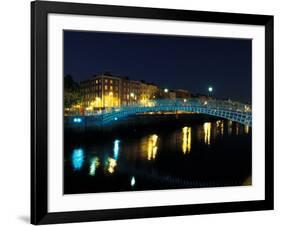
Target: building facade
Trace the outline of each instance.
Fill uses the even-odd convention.
[[[181,89],[179,89],[175,90],[176,99],[177,98],[186,99],[190,98],[191,95],[190,95],[189,91]]]
[[[86,109],[103,108],[107,108],[125,106],[134,104],[147,103],[154,98],[158,88],[157,86],[151,83],[146,83],[143,81],[139,81],[131,80],[127,77],[116,76],[108,73],[104,73],[94,76],[87,80],[81,82],[80,84],[83,96],[83,107]]]
[[[80,83],[81,89],[82,89],[83,99],[83,105],[85,108],[89,107],[94,108],[113,107],[117,107],[121,104],[120,100],[121,92],[121,83],[122,79],[120,77],[112,76],[108,74],[102,74],[93,77],[87,80]]]

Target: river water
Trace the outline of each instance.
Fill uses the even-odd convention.
[[[109,130],[75,134],[65,130],[64,169],[64,194],[145,190],[208,187],[251,185],[251,171],[252,167],[251,160],[252,155],[251,146],[251,128],[231,121],[218,118],[186,115],[179,118],[174,116],[139,116],[127,120],[142,122],[137,124],[124,122],[114,128]]]

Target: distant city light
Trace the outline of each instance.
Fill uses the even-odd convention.
[[[136,181],[135,182],[135,178],[134,175],[131,179],[131,183],[130,183],[132,187],[134,186]]]
[[[211,92],[213,91],[213,87],[209,86],[211,87],[208,87],[208,91]]]
[[[164,90],[165,93],[168,93],[169,90],[166,88]]]

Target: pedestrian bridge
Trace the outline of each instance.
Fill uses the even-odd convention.
[[[95,125],[103,126],[107,125],[111,125],[129,116],[134,115],[141,113],[152,112],[172,112],[170,111],[179,112],[188,112],[197,113],[215,116],[223,118],[243,124],[248,126],[252,126],[252,112],[251,105],[243,104],[238,102],[217,100],[211,100],[203,101],[194,97],[189,99],[176,99],[172,100],[170,99],[165,99],[153,101],[149,101],[144,104],[134,104],[117,108],[113,108],[97,113],[90,113],[86,116],[76,116],[66,117],[68,118],[67,122],[77,124],[87,124],[88,126]]]

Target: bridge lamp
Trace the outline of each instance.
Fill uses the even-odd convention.
[[[164,90],[165,93],[168,93],[169,90],[166,88]]]
[[[209,85],[208,90],[211,94],[213,92],[213,88],[214,87],[210,86]]]
[[[73,120],[74,123],[81,123],[82,121],[82,119],[77,117],[76,116]]]

